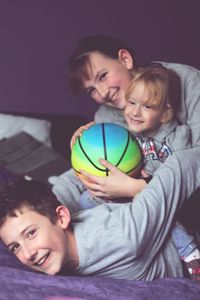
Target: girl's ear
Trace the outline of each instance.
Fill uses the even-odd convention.
[[[58,219],[57,221],[63,229],[67,229],[68,225],[69,226],[71,219],[70,213],[68,209],[66,207],[62,206],[58,206],[56,209],[56,211]]]
[[[171,120],[173,116],[173,110],[170,104],[167,104],[167,105],[164,112],[163,112],[162,116],[160,120],[161,123],[166,123],[170,121],[171,121]]]
[[[134,67],[134,63],[132,55],[125,49],[120,49],[118,53],[118,57],[119,61],[121,61],[124,66],[129,70],[132,70]]]

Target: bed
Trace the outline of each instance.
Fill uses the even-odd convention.
[[[78,127],[87,122],[84,116],[80,115],[58,115],[32,114],[0,113],[0,168],[4,167],[8,172],[18,175],[25,174],[48,183],[48,177],[51,175],[58,175],[62,173],[67,169],[70,168],[70,140],[73,133]]]
[[[0,245],[0,300],[34,300],[67,299],[99,299],[114,300],[118,299],[135,300],[144,300],[148,299],[155,300],[185,300],[183,299],[194,300],[200,299],[200,284],[193,282],[189,279],[183,278],[171,279],[173,278],[160,279],[150,282],[139,281],[117,280],[106,278],[62,276],[50,276],[33,272],[23,266],[7,251],[1,243]]]
[[[158,279],[151,282],[138,281],[118,280],[99,277],[55,276],[50,276],[43,274],[34,272],[21,265],[12,254],[8,252],[4,246],[0,241],[0,300],[40,300],[99,299],[114,300],[119,299],[144,300],[148,299],[155,300],[167,300],[200,299],[200,283],[193,282],[186,278],[172,278]],[[47,181],[48,176],[52,174],[53,169],[57,174],[70,166],[65,164],[70,158],[69,141],[72,133],[77,127],[85,122],[84,118],[71,116],[61,117],[55,116],[47,117],[48,121],[50,121],[52,126],[49,138],[53,148],[51,148],[41,140],[35,140],[36,136],[29,135],[30,132],[19,131],[10,136],[3,137],[0,142],[0,151],[1,173],[0,182],[4,182],[9,180],[17,173],[23,173],[22,165],[27,169],[27,160],[31,165],[30,154],[33,155],[32,147],[34,143],[34,149],[40,149],[39,153],[50,153],[49,160],[45,161],[36,155],[34,157],[34,164],[30,166],[28,174],[37,177],[42,180]],[[27,158],[29,159],[23,160],[17,165],[17,160],[22,156]],[[16,142],[20,151],[16,157]],[[40,121],[45,116],[39,116]],[[26,150],[26,155],[20,153]],[[49,142],[46,135],[45,141]],[[19,148],[19,143],[23,144]],[[10,153],[8,156],[8,148]]]

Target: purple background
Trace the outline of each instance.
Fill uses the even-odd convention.
[[[72,114],[76,113],[91,116],[97,107],[94,102],[82,96],[76,97],[72,96],[68,88],[66,78],[66,63],[69,56],[81,37],[90,34],[109,34],[121,38],[134,47],[137,63],[143,63],[153,60],[159,60],[189,64],[200,69],[200,0],[170,0],[166,1],[156,0],[38,0],[0,0],[0,110],[6,112],[23,112],[67,114]]]

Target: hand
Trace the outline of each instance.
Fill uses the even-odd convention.
[[[88,190],[91,194],[97,197],[101,197],[109,199],[121,197],[134,197],[137,193],[141,192],[146,185],[146,182],[142,179],[136,179],[129,176],[120,171],[119,169],[108,162],[106,160],[100,159],[101,164],[107,168],[110,172],[109,176],[105,177],[101,177],[89,174],[88,172],[81,170],[81,175],[79,175],[80,180],[84,183]]]
[[[70,146],[71,150],[74,144],[75,144],[76,140],[77,137],[82,135],[84,130],[86,130],[90,127],[96,123],[93,121],[89,123],[82,126],[78,129],[76,130],[71,139],[70,144]]]

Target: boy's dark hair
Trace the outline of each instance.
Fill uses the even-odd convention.
[[[16,216],[16,210],[20,210],[22,207],[24,205],[31,210],[35,211],[49,218],[52,223],[55,223],[57,219],[56,209],[61,203],[57,200],[56,196],[52,193],[51,188],[45,184],[36,180],[27,180],[22,177],[18,177],[18,178],[9,183],[7,183],[0,185],[0,225],[2,225],[5,220],[7,216]]]
[[[78,94],[82,89],[82,79],[87,78],[88,74],[87,73],[86,66],[88,62],[89,54],[96,51],[112,59],[118,59],[118,53],[120,49],[126,49],[130,53],[133,58],[134,52],[132,48],[124,42],[117,38],[106,35],[95,35],[93,36],[87,36],[80,40],[80,41],[70,58],[68,63],[69,71],[68,73],[69,85],[71,89],[74,94]]]

